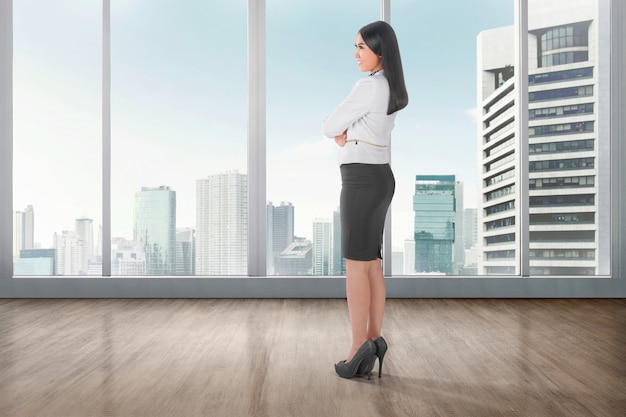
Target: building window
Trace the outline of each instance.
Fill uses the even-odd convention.
[[[589,22],[583,22],[571,25],[549,29],[539,36],[538,40],[539,52],[541,58],[540,62],[542,67],[547,67],[585,61],[588,61],[588,34]],[[567,51],[558,51],[566,48],[571,49]]]
[[[548,100],[554,100],[566,98],[583,97],[592,96],[594,92],[593,86],[588,86],[574,87],[564,88],[552,90],[533,92],[529,92],[529,102],[541,101]]]
[[[545,108],[531,109],[529,111],[529,120],[545,118],[552,118],[585,114],[592,114],[594,110],[594,103],[587,103],[587,104],[559,106]]]
[[[583,158],[565,159],[557,160],[535,161],[531,161],[529,164],[529,169],[531,172],[546,171],[555,171],[564,170],[581,169],[585,168],[590,169],[594,169],[594,162],[595,158],[591,157],[587,158]]]
[[[545,83],[556,82],[580,79],[589,78],[593,78],[593,67],[577,69],[570,70],[560,71],[545,73],[541,74],[529,75],[529,85],[533,85]]]
[[[550,213],[530,214],[530,225],[541,224],[551,224],[574,223],[579,224],[594,223],[595,219],[595,213],[591,212],[583,212],[579,213]]]
[[[551,196],[531,196],[529,200],[530,207],[550,207],[573,206],[593,206],[595,203],[595,196],[592,194],[575,194],[577,195]]]
[[[571,177],[558,177],[535,179],[529,179],[529,187],[531,190],[536,189],[561,188],[594,187],[594,176],[575,176]]]
[[[537,143],[528,145],[530,154],[549,153],[561,153],[572,152],[593,151],[595,140],[593,139],[589,139],[585,140],[565,141],[559,142]]]

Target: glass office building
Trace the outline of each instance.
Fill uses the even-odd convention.
[[[415,273],[439,273],[448,275],[455,273],[455,238],[457,218],[457,183],[454,175],[417,175],[415,182],[415,193],[413,199],[413,207],[415,215],[414,229],[415,251]]]
[[[135,194],[134,219],[134,241],[139,242],[145,253],[147,275],[174,275],[176,264],[176,193],[166,186],[162,186],[155,188],[145,187]]]

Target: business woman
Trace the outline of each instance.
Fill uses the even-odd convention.
[[[408,104],[408,95],[406,90],[397,38],[392,27],[381,20],[367,25],[360,29],[356,37],[355,56],[360,71],[370,73],[358,81],[348,96],[323,123],[323,135],[335,140],[339,147],[338,156],[342,181],[340,200],[340,210],[342,241],[342,254],[346,261],[346,283],[347,301],[352,333],[352,344],[347,356],[334,366],[339,376],[349,378],[359,375],[367,375],[369,379],[377,357],[379,361],[379,378],[382,373],[382,362],[388,346],[381,334],[386,296],[386,288],[382,266],[382,243],[385,218],[395,190],[395,181],[390,165],[390,142],[396,114]]]

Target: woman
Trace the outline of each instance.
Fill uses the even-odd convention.
[[[371,73],[366,77],[360,79],[346,99],[323,123],[323,132],[328,138],[333,138],[339,147],[338,158],[342,179],[340,206],[342,241],[342,254],[346,261],[346,292],[352,332],[352,345],[347,357],[335,365],[336,373],[345,378],[366,374],[370,377],[377,356],[379,360],[379,378],[382,372],[382,361],[388,346],[381,335],[386,295],[386,289],[382,265],[382,243],[385,218],[395,190],[395,180],[390,167],[390,137],[397,111],[405,107],[408,102],[397,38],[391,26],[383,21],[378,21],[362,27],[357,35],[355,55],[360,71]]]

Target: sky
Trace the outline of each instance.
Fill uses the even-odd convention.
[[[246,1],[207,1],[169,2],[162,0],[111,0],[111,40],[112,236],[132,238],[133,195],[143,187],[170,186],[177,194],[177,227],[195,226],[195,180],[228,171],[247,172],[247,24]],[[102,53],[101,1],[60,0],[55,2],[23,0],[14,3],[14,210],[22,210],[32,204],[35,211],[35,241],[50,248],[53,234],[74,229],[75,218],[88,217],[101,224]],[[276,205],[285,200],[295,205],[295,235],[311,239],[313,218],[331,218],[339,203],[340,181],[335,142],[322,136],[321,125],[362,76],[354,58],[354,41],[359,28],[380,18],[380,0],[312,1],[266,0],[267,199]],[[415,175],[452,174],[465,184],[465,207],[476,207],[477,147],[476,104],[476,37],[481,30],[513,24],[513,0],[433,1],[392,0],[391,21],[399,41],[410,105],[398,114],[392,137],[392,163],[397,185],[392,207],[392,236],[394,247],[401,247],[405,239],[412,237],[413,217],[412,200]]]

